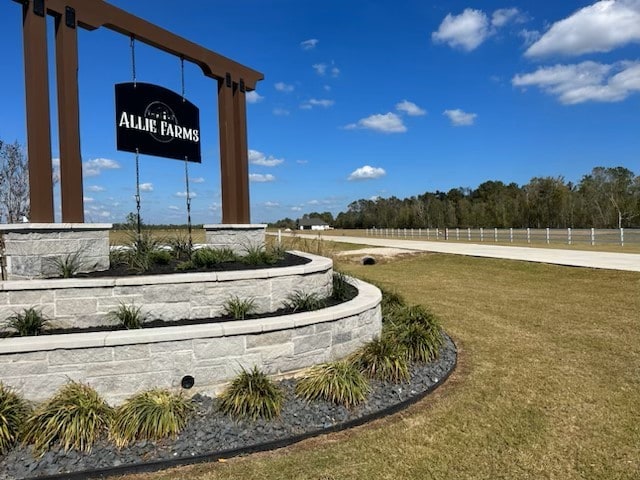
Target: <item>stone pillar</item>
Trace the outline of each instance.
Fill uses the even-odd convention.
[[[0,225],[0,235],[4,244],[3,259],[6,270],[6,280],[16,280],[59,276],[59,268],[55,262],[75,259],[79,266],[79,272],[101,271],[109,268],[109,233],[113,224],[65,223],[26,223]]]
[[[241,255],[245,254],[249,248],[262,248],[265,244],[265,240],[266,224],[211,224],[203,226],[205,230],[205,244],[210,247],[215,248],[229,248],[237,254]]]

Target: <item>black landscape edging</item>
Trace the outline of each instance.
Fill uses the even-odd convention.
[[[106,478],[112,476],[156,471],[184,465],[213,462],[219,459],[229,458],[258,452],[271,450],[288,446],[306,439],[324,434],[336,432],[355,427],[396,413],[419,401],[443,384],[453,372],[457,365],[457,347],[452,338],[445,334],[452,343],[455,355],[453,363],[443,376],[423,391],[404,400],[376,412],[325,428],[308,432],[290,437],[233,449],[219,451],[207,454],[153,461],[149,462],[116,466],[102,469],[88,470],[51,475],[24,478],[23,480],[82,480],[94,478]]]

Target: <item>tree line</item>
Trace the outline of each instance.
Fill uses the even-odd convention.
[[[640,227],[640,177],[625,167],[595,167],[576,184],[565,181],[563,177],[535,177],[522,187],[514,183],[506,184],[500,181],[486,181],[474,189],[460,187],[447,191],[429,192],[403,199],[394,196],[389,198],[362,199],[352,202],[345,211],[333,218],[329,212],[312,212],[304,216],[322,218],[335,228],[355,229],[368,228],[473,228],[484,227],[507,228],[635,228]],[[295,227],[295,222],[287,218],[274,223],[278,228]]]

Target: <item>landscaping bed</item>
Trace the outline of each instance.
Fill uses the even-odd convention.
[[[365,402],[350,409],[323,400],[305,401],[294,394],[295,379],[278,382],[285,395],[281,416],[273,420],[240,420],[221,413],[218,408],[220,400],[199,395],[193,396],[196,412],[176,439],[167,439],[156,441],[140,441],[120,450],[104,439],[97,442],[89,455],[73,450],[65,451],[56,445],[41,457],[35,457],[31,446],[17,446],[0,459],[0,479],[9,480],[48,477],[67,479],[97,477],[128,472],[166,468],[174,465],[208,461],[254,451],[280,447],[311,436],[347,428],[396,411],[418,400],[442,383],[455,368],[457,355],[455,344],[444,334],[444,341],[436,359],[428,363],[411,363],[410,380],[399,384],[372,380],[370,394]]]

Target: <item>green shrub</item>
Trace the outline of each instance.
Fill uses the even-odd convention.
[[[297,395],[309,401],[317,399],[323,399],[349,408],[363,402],[366,398],[370,390],[370,386],[367,380],[354,363],[347,360],[343,360],[315,366],[302,378],[298,382],[295,389]]]
[[[428,362],[436,358],[439,350],[443,342],[442,329],[436,317],[430,312],[420,305],[398,308],[392,316],[392,320],[388,327],[387,332],[396,342],[404,347],[410,360]]]
[[[176,265],[176,270],[179,271],[190,270],[196,268],[195,263],[191,260],[185,260],[187,261],[183,261]]]
[[[50,321],[48,318],[43,315],[42,311],[34,307],[25,308],[22,313],[16,313],[8,318],[7,327],[13,329],[20,336],[33,336],[41,334]]]
[[[151,231],[142,231],[139,236],[135,229],[129,229],[126,234],[127,237],[126,248],[123,252],[121,257],[125,264],[132,270],[140,273],[148,271],[154,265],[154,257],[160,250],[161,240],[152,235]]]
[[[90,453],[93,444],[107,428],[111,421],[113,411],[99,395],[89,386],[72,381],[62,387],[54,397],[38,407],[32,415],[26,420],[23,443],[33,443],[35,451],[42,454],[54,441],[58,440],[65,450],[74,449]]]
[[[407,305],[403,297],[398,293],[394,291],[378,286],[382,293],[381,310],[382,312],[383,322],[386,322],[390,320],[396,310]]]
[[[290,309],[294,312],[303,311],[312,311],[321,309],[326,305],[326,301],[317,294],[315,293],[307,293],[300,290],[296,290],[287,296],[284,303],[285,307]]]
[[[164,389],[153,389],[133,396],[115,410],[114,418],[111,426],[110,437],[119,448],[123,447],[138,440],[158,440],[165,437],[175,437],[184,427],[189,417],[195,409],[192,402],[183,396]]]
[[[159,250],[150,252],[150,260],[152,264],[163,265],[168,265],[174,258],[170,252],[163,250]]]
[[[252,298],[242,299],[235,295],[233,295],[225,302],[224,307],[224,311],[225,315],[231,316],[237,320],[243,320],[249,314],[255,311],[255,300]]]
[[[384,336],[380,338],[376,338],[363,346],[353,355],[351,359],[366,376],[384,381],[390,381],[398,383],[404,381],[408,381],[410,377],[408,364],[407,353],[403,345],[397,343],[393,337],[388,336]]]
[[[342,273],[338,272],[334,272],[332,280],[333,287],[332,292],[332,298],[338,301],[342,302],[347,300],[351,298],[351,289],[352,287],[347,280],[347,276]]]
[[[0,382],[0,454],[4,454],[16,443],[19,438],[21,429],[31,413],[31,408],[29,404],[11,389]]]
[[[238,418],[249,418],[254,420],[260,417],[269,420],[280,415],[284,398],[284,394],[276,384],[254,366],[252,370],[248,371],[243,368],[241,373],[234,379],[232,383],[220,396],[220,410],[225,413]]]
[[[203,268],[211,268],[221,263],[237,261],[237,256],[229,247],[215,248],[206,247],[196,250],[193,254],[191,260],[196,267]]]
[[[142,328],[144,323],[146,320],[146,315],[141,312],[141,307],[137,307],[134,305],[129,305],[121,303],[115,311],[108,312],[109,317],[119,322],[121,326],[127,329],[138,329]]]

